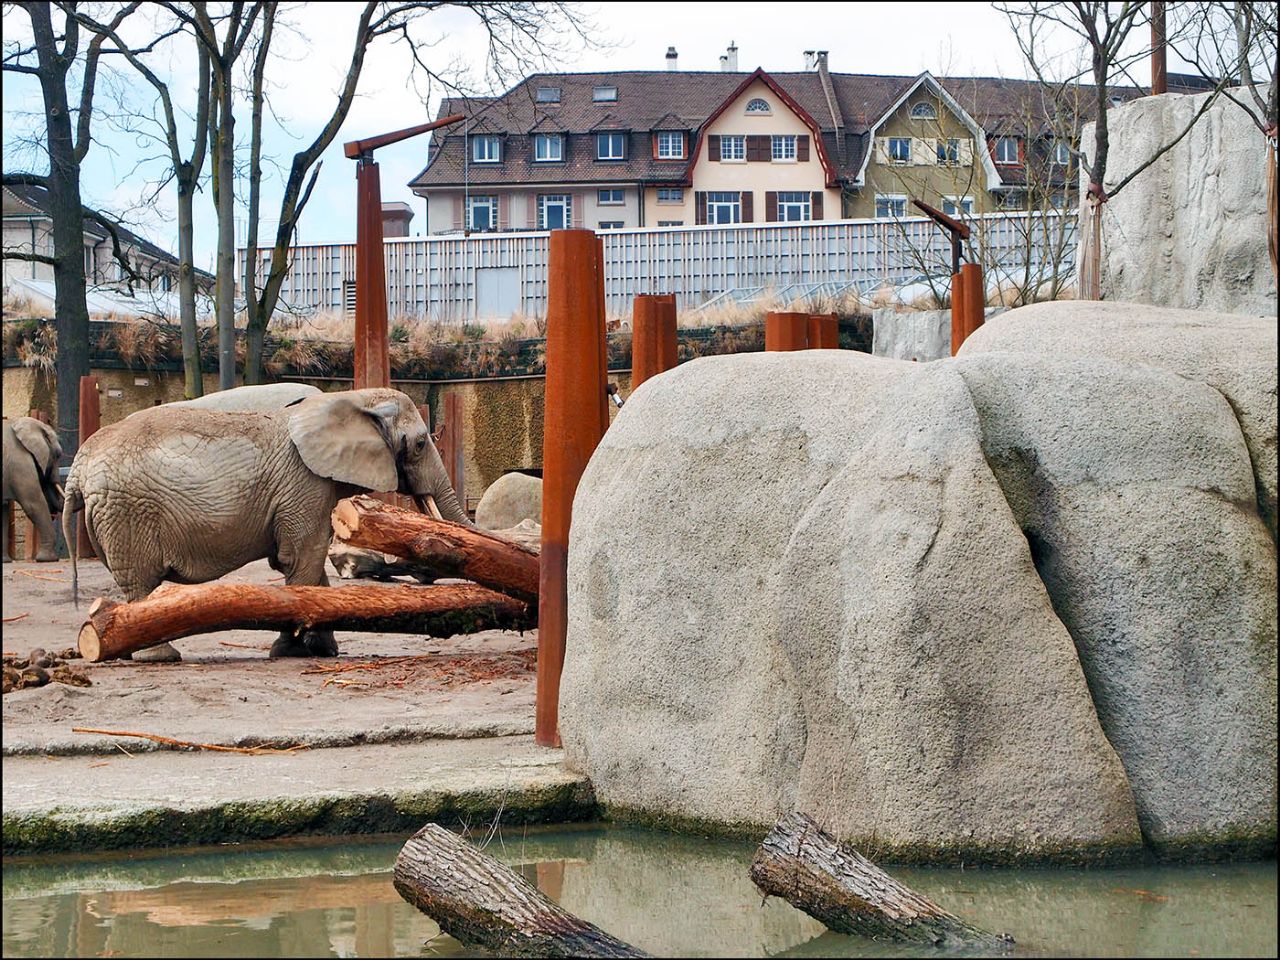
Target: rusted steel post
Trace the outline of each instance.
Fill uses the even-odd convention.
[[[981,326],[984,321],[985,311],[985,285],[981,266],[974,263],[966,263],[961,266],[961,274],[964,278],[962,285],[962,290],[965,303],[965,323],[962,335],[962,342]]]
[[[814,314],[809,316],[808,331],[809,349],[839,349],[838,317],[832,312],[831,314]]]
[[[633,309],[632,336],[632,358],[631,391],[636,390],[640,384],[661,372],[660,338],[661,314],[664,306],[658,296],[642,294],[635,297]]]
[[[598,311],[600,331],[599,341],[600,345],[600,366],[606,385],[608,380],[607,314],[605,292],[603,237],[596,236],[597,252]],[[606,390],[602,390],[599,400],[600,426],[600,437],[609,429],[611,421],[609,396]]]
[[[580,477],[602,434],[599,414],[606,378],[601,342],[604,332],[601,320],[600,247],[592,230],[557,230],[551,232],[549,245],[545,407],[544,412],[543,492],[537,680],[536,684],[535,741],[541,746],[559,746],[558,700],[567,629],[567,555],[572,503]]]
[[[455,390],[447,391],[443,399],[444,415],[444,447],[441,452],[449,478],[460,503],[466,510],[464,465],[465,461],[464,440],[463,407],[461,398]]]
[[[390,377],[386,285],[381,214],[379,166],[369,158],[359,160],[357,172],[356,312],[354,346],[354,388],[390,387]]]
[[[97,376],[81,376],[79,387],[79,443],[81,447],[100,427],[100,397]],[[79,544],[78,558],[92,558],[96,556],[89,540],[83,510],[79,516],[77,537]],[[68,553],[75,548],[75,544],[67,544]]]
[[[663,308],[658,329],[658,338],[660,362],[660,372],[672,369],[678,364],[678,327],[676,298],[674,294],[658,295]]]
[[[964,338],[965,318],[965,300],[964,291],[965,275],[961,272],[957,272],[952,275],[950,292],[951,308],[951,355],[955,357]]]
[[[1165,3],[1160,0],[1154,0],[1151,4],[1151,95],[1159,95],[1167,92],[1166,23]]]
[[[809,345],[808,335],[809,323],[809,314],[796,312],[770,312],[766,314],[765,335],[765,351],[786,351],[807,349]]]

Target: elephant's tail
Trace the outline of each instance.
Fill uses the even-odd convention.
[[[73,476],[69,477],[64,490],[64,501],[61,518],[63,537],[68,547],[72,569],[72,582],[73,604],[78,610],[78,571],[77,560],[80,547],[79,536],[80,526],[74,518],[84,507],[84,500]]]

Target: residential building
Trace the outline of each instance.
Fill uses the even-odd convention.
[[[47,203],[47,190],[38,186],[16,185],[3,187],[2,219],[4,251],[34,253],[53,256],[53,226]],[[137,273],[145,279],[147,287],[158,292],[176,291],[178,286],[178,261],[175,256],[112,220],[118,234],[121,246]],[[123,284],[125,278],[122,268],[113,255],[113,243],[108,230],[96,219],[87,216],[84,220],[84,260],[87,286]],[[3,276],[5,288],[16,279],[53,281],[53,268],[50,264],[4,257]],[[215,280],[210,273],[196,269],[194,273],[198,288],[209,289]]]
[[[830,73],[826,51],[807,51],[803,72],[737,72],[737,47],[730,47],[718,72],[679,72],[674,48],[667,52],[668,70],[534,75],[497,98],[447,98],[439,115],[462,113],[467,120],[434,132],[426,166],[409,186],[427,201],[427,234],[583,227],[595,229],[800,221],[910,215],[909,200],[915,197],[954,213],[1026,208],[1028,203],[1067,201],[1077,168],[1069,143],[1053,139],[1041,89],[1034,83],[996,78],[947,78]],[[1086,120],[1088,100],[1081,87],[1071,113]],[[1144,94],[1139,87],[1112,92],[1117,102]]]

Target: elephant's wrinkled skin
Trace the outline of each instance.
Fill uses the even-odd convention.
[[[137,413],[91,437],[78,451],[67,482],[64,528],[69,530],[73,512],[83,508],[90,540],[129,601],[143,598],[161,582],[198,583],[212,580],[264,556],[289,585],[328,585],[324,569],[331,533],[330,514],[338,500],[359,490],[390,491],[434,497],[444,518],[467,523],[426,426],[409,397],[392,389],[370,389],[317,395],[268,413],[233,413],[187,407],[158,407]],[[331,631],[310,631],[298,638],[284,631],[271,649],[271,656],[335,656],[338,650]],[[167,644],[139,654],[147,659],[177,659],[177,652]]]
[[[56,533],[52,515],[63,511],[63,497],[58,485],[58,467],[62,452],[56,433],[51,427],[32,417],[20,417],[3,423],[3,503],[5,514],[0,519],[0,525],[3,529],[3,561],[9,563],[11,546],[8,537],[8,512],[12,510],[12,502],[16,500],[37,529],[39,544],[36,560],[46,562],[57,560]]]

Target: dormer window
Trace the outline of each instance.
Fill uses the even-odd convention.
[[[559,134],[537,134],[535,138],[535,160],[540,162],[563,161],[563,136]]]
[[[541,103],[559,103],[561,99],[561,87],[542,86],[536,89],[536,102]]]
[[[995,138],[993,153],[996,164],[1011,165],[1019,163],[1019,151],[1018,138],[1005,136]]]
[[[683,132],[663,132],[657,133],[657,159],[683,159],[685,155],[685,144]]]
[[[612,86],[597,86],[593,88],[593,102],[615,102],[618,98],[618,92],[616,87]]]
[[[626,156],[626,134],[619,132],[610,132],[596,134],[598,160],[624,160]]]
[[[493,135],[475,135],[471,137],[472,151],[471,161],[477,163],[496,163],[501,161],[500,142],[498,137]]]
[[[1052,143],[1052,162],[1057,165],[1066,166],[1070,164],[1070,150],[1068,145],[1065,141],[1057,140]]]
[[[771,108],[768,102],[761,98],[754,98],[748,102],[745,111],[746,115],[768,115],[772,113]]]
[[[937,113],[935,108],[931,103],[925,102],[918,102],[912,106],[910,115],[912,119],[921,120],[933,120],[937,119]]]

